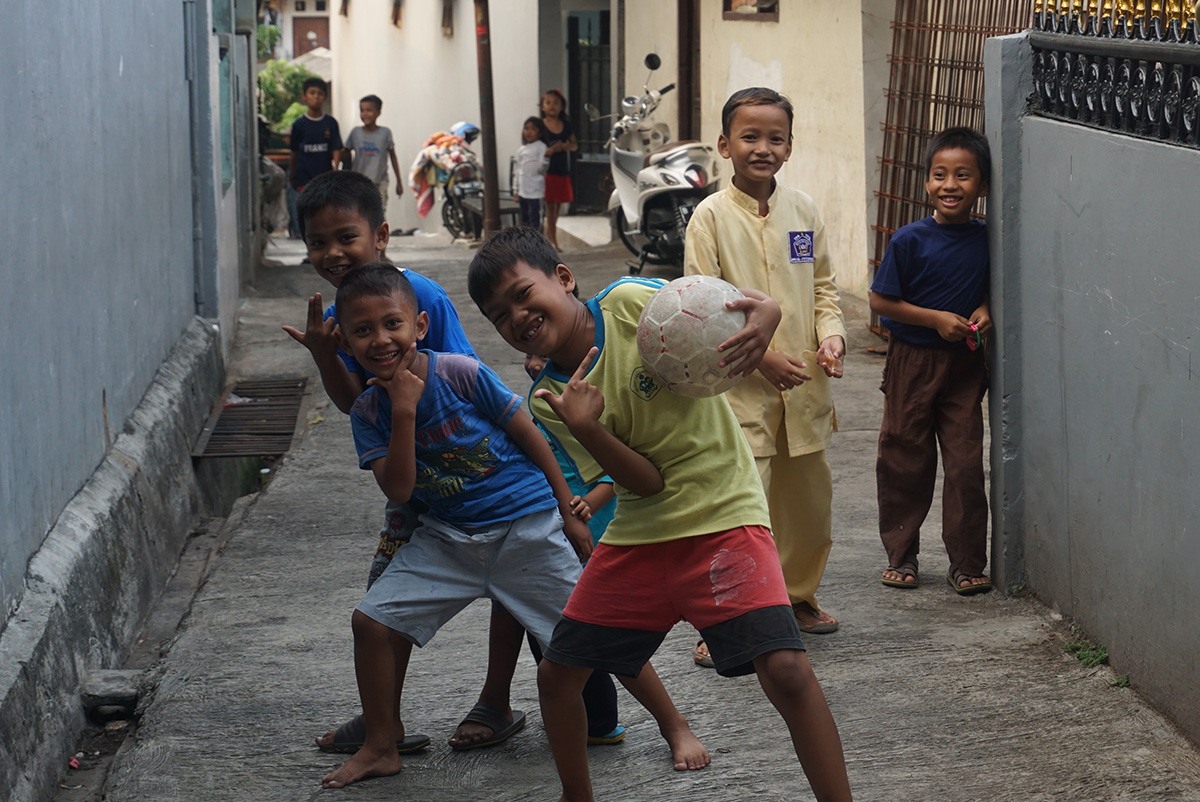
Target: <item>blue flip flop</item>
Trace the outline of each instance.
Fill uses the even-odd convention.
[[[453,751],[464,751],[495,746],[505,741],[524,727],[526,719],[525,713],[514,709],[510,720],[499,710],[485,702],[479,701],[464,718],[459,726],[466,723],[476,723],[491,729],[493,734],[489,737],[478,741],[460,744],[449,743]]]
[[[621,743],[625,739],[626,733],[626,729],[622,724],[617,724],[615,728],[608,734],[601,736],[588,736],[587,741],[588,745],[613,745]]]

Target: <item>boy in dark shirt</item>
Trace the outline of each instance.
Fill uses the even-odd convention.
[[[321,174],[334,170],[340,161],[343,144],[336,119],[324,113],[323,108],[328,92],[328,86],[324,80],[315,77],[305,80],[300,100],[307,108],[306,114],[295,121],[290,131],[289,146],[292,152],[289,167],[288,198],[289,214],[289,236],[300,239],[301,233],[296,207],[296,199],[310,180]]]

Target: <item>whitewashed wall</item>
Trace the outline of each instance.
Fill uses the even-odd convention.
[[[454,6],[454,31],[451,37],[443,36],[441,3],[405,2],[402,28],[391,25],[391,0],[354,0],[347,16],[331,13],[331,42],[335,104],[333,111],[346,135],[358,123],[358,100],[366,94],[376,94],[384,101],[379,123],[392,129],[404,181],[415,155],[429,134],[464,119],[480,124],[474,9],[472,0],[457,0]],[[498,173],[506,188],[509,159],[519,146],[522,121],[537,111],[538,87],[538,0],[490,0]],[[393,229],[419,228],[430,233],[441,229],[440,198],[426,219],[418,218],[414,195],[406,190],[404,198],[396,198],[394,175],[386,218]]]

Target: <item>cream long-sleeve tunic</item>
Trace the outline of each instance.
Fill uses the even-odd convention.
[[[828,379],[811,354],[830,335],[845,335],[845,325],[826,242],[823,221],[812,199],[803,192],[776,185],[765,217],[758,215],[758,201],[731,185],[701,202],[689,223],[685,245],[685,273],[717,276],[740,288],[752,288],[765,292],[781,305],[782,319],[769,348],[806,362],[812,380],[786,392],[779,391],[756,372],[725,393],[757,458],[776,454],[776,438],[781,422],[786,432],[789,456],[799,456],[825,449],[834,427],[833,401]]]

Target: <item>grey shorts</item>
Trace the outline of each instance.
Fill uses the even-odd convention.
[[[467,531],[428,515],[421,516],[421,523],[408,543],[398,549],[382,575],[372,584],[357,610],[413,641],[423,647],[442,625],[476,599],[487,598],[500,602],[545,649],[582,569],[577,556],[562,531],[562,520],[556,508],[492,526]]]

